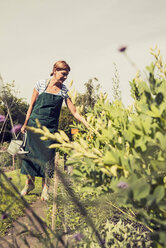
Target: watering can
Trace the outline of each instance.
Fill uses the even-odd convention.
[[[21,154],[25,154],[29,153],[29,151],[25,151],[24,149],[26,142],[27,137],[27,133],[25,132],[23,135],[23,139],[19,139],[19,137],[21,133],[20,131],[16,137],[16,139],[12,139],[7,150],[8,153],[12,155]]]

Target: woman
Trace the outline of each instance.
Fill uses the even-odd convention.
[[[27,125],[36,127],[36,119],[38,119],[42,126],[46,126],[50,132],[55,133],[58,129],[58,124],[61,107],[64,99],[69,109],[75,118],[83,123],[88,128],[88,124],[86,121],[77,111],[67,93],[68,91],[66,87],[63,83],[66,79],[70,70],[69,65],[64,61],[59,61],[54,64],[52,73],[50,74],[51,78],[48,80],[42,80],[38,81],[33,91],[31,101],[26,117],[24,124],[22,127],[21,132],[24,133]],[[27,141],[25,151],[29,151],[29,153],[25,155],[22,162],[21,173],[27,175],[26,183],[24,188],[21,192],[21,195],[26,195],[35,188],[34,184],[36,176],[42,177],[42,184],[43,188],[41,196],[42,200],[48,200],[48,188],[49,184],[47,179],[51,177],[53,173],[54,161],[55,150],[47,148],[55,141],[48,140],[46,141],[41,141],[40,135],[27,131]]]

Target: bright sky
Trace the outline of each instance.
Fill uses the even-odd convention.
[[[136,69],[130,65],[123,54],[118,52],[118,48],[124,45],[128,47],[127,52],[128,56],[134,61],[138,68],[143,69],[151,62],[153,57],[150,54],[150,47],[154,47],[157,44],[161,51],[162,56],[166,58],[166,0],[59,0],[1,0],[0,5],[0,30],[1,34],[0,43],[0,72],[5,82],[11,82],[15,79],[15,85],[20,91],[20,97],[25,97],[29,103],[33,88],[37,80],[48,78],[54,63],[59,60],[66,60],[71,67],[71,71],[66,83],[72,80],[77,91],[83,92],[83,84],[93,77],[97,77],[102,87],[103,92],[107,92],[111,98],[112,90],[112,79],[114,76],[114,63],[116,63],[120,77],[120,86],[122,93],[122,98],[125,105],[131,104],[129,81],[136,75]]]

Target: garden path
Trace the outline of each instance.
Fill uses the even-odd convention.
[[[18,224],[21,223],[25,224],[28,226],[29,230],[33,231],[35,230],[34,226],[36,225],[37,229],[41,236],[44,233],[38,221],[36,221],[32,214],[32,212],[28,210],[26,210],[25,215],[26,216],[20,217],[16,220],[18,221],[14,221],[12,227],[8,229],[7,233],[6,234],[3,238],[4,238],[4,240],[0,240],[0,247],[3,248],[13,247],[13,248],[17,247],[22,248],[28,248],[26,247],[33,248],[38,248],[43,247],[39,240],[34,237],[33,237],[26,235],[26,239],[29,245],[30,246],[24,244],[23,240],[20,239],[20,236],[17,236],[17,233],[19,233],[25,229],[21,226]],[[45,220],[46,217],[47,203],[40,200],[40,198],[38,198],[36,202],[32,203],[31,206],[32,210],[43,220]],[[34,225],[30,224],[32,223],[28,217],[27,215],[29,215],[32,219],[34,223]],[[13,245],[14,246],[10,246],[9,243]]]

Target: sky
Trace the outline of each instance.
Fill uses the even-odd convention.
[[[15,81],[16,88],[20,91],[19,96],[25,98],[29,104],[35,83],[41,79],[49,78],[54,63],[59,60],[64,60],[71,66],[71,71],[66,82],[67,85],[73,79],[73,85],[78,92],[82,93],[84,90],[84,84],[91,78],[97,77],[102,87],[102,92],[107,92],[111,100],[112,98],[112,79],[115,75],[115,63],[117,68],[119,76],[123,103],[127,106],[133,103],[130,94],[130,82],[135,75],[137,70],[130,63],[123,54],[118,51],[118,47],[127,46],[127,55],[136,65],[143,72],[146,65],[149,65],[154,58],[150,53],[150,47],[158,46],[164,59],[166,58],[166,0],[59,0],[0,0],[0,73],[5,83]]]

